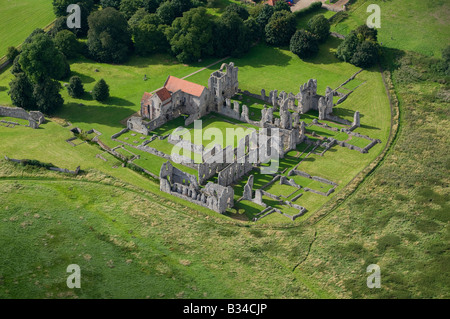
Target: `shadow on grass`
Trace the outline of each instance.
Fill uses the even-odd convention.
[[[5,91],[8,89],[6,86],[0,86],[0,92]]]
[[[54,116],[62,118],[73,123],[84,123],[105,125],[113,127],[124,127],[118,122],[136,112],[131,108],[114,106],[107,103],[103,106],[99,105],[81,105],[78,103],[66,103]]]
[[[317,55],[313,57],[309,58],[303,59],[303,61],[314,64],[330,64],[342,62],[335,56],[335,52],[337,48],[342,41],[340,39],[330,36],[329,36],[327,40],[323,43],[319,45],[319,51]]]
[[[95,79],[90,76],[74,71],[71,71],[70,77],[75,76],[81,77],[80,78],[83,84],[90,83],[96,82],[95,81]]]
[[[350,110],[345,108],[339,107],[339,105],[333,109],[333,114],[338,116],[342,116],[353,117],[355,112],[354,110]],[[363,118],[364,116],[364,114],[360,113],[360,118]]]
[[[124,99],[119,97],[111,97],[107,99],[103,104],[109,105],[122,106],[135,106],[135,104],[130,102],[130,101]]]
[[[260,43],[253,47],[243,56],[239,58],[230,58],[223,62],[228,62],[233,61],[237,66],[242,67],[249,66],[255,68],[262,68],[268,66],[280,66],[278,67],[288,66],[289,62],[292,58],[292,57],[284,53],[281,48],[271,47],[263,43]]]

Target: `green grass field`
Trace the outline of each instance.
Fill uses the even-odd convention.
[[[397,49],[414,51],[429,56],[441,57],[441,50],[445,48],[449,43],[450,33],[448,26],[448,18],[450,11],[450,3],[445,0],[431,0],[427,1],[415,0],[396,0],[392,1],[375,2],[381,9],[381,28],[378,29],[378,39],[384,47]],[[359,0],[350,7],[349,17],[337,25],[332,26],[332,31],[346,35],[360,25],[365,24],[367,19],[371,13],[366,12],[368,5],[374,3],[373,1],[363,0]]]
[[[164,55],[156,55],[149,58],[140,58],[134,57],[124,65],[107,65],[80,58],[71,62],[72,74],[80,76],[84,83],[86,91],[91,90],[96,81],[104,77],[110,86],[111,98],[105,103],[100,103],[94,100],[86,93],[84,99],[72,99],[64,88],[62,93],[66,103],[56,115],[54,122],[42,126],[40,133],[31,137],[22,134],[27,128],[0,128],[1,133],[4,129],[9,142],[0,147],[0,152],[14,158],[30,157],[43,161],[48,158],[58,166],[73,168],[81,164],[88,169],[98,169],[119,178],[126,174],[127,169],[112,169],[113,165],[107,164],[94,156],[100,151],[93,146],[85,144],[74,148],[64,141],[72,135],[67,128],[79,127],[85,131],[94,128],[102,133],[101,140],[111,148],[121,144],[109,138],[124,127],[123,120],[139,110],[139,102],[144,91],[150,92],[160,87],[168,75],[183,77],[204,66],[213,63],[212,59],[193,65],[185,65],[177,63],[171,57]],[[239,68],[240,89],[259,94],[261,88],[265,88],[267,93],[272,89],[284,90],[296,94],[300,85],[312,77],[318,80],[319,94],[328,86],[336,88],[359,69],[336,60],[332,53],[340,41],[331,38],[321,48],[320,54],[314,59],[303,61],[286,50],[260,45],[253,48],[250,53],[253,59],[247,57],[231,59]],[[360,111],[362,125],[356,132],[381,139],[383,143],[375,146],[369,153],[364,155],[337,147],[333,148],[322,157],[313,154],[298,168],[312,174],[338,182],[340,191],[361,170],[375,158],[386,142],[389,130],[389,107],[379,74],[376,70],[368,70],[359,74],[354,81],[361,85],[346,101],[335,108],[335,114],[352,121],[354,111]],[[157,175],[164,160],[148,153],[132,149],[134,153],[140,155],[140,159],[136,160],[136,164]],[[234,121],[236,120],[217,121],[210,116],[204,122],[203,128],[213,127],[221,129],[222,135],[226,137],[226,128],[243,128],[252,126]],[[261,101],[242,95],[237,101],[250,106],[251,118],[260,120]],[[279,173],[287,174],[288,170],[302,159],[297,157],[296,150],[280,161]],[[188,80],[205,85],[209,76],[219,65],[214,65],[188,78]],[[184,120],[180,118],[166,124],[150,134],[166,135],[182,124]],[[147,145],[169,155],[173,150],[173,145],[157,138]],[[39,151],[39,144],[48,139],[51,130],[54,156],[49,156]],[[120,137],[121,140],[136,146],[143,142],[140,135],[133,136],[129,132]],[[307,131],[315,130],[321,136],[334,136],[340,133],[322,129],[316,126],[310,126]],[[308,209],[311,213],[329,200],[332,196],[320,198]],[[0,76],[0,85],[6,85],[13,75],[5,71]],[[0,103],[10,104],[9,97],[5,90],[0,92]],[[300,116],[308,124],[318,115],[313,112]],[[184,150],[178,153],[193,159],[193,154]],[[195,171],[184,166],[177,166],[190,173],[196,175]],[[331,126],[340,128],[343,126],[329,121],[323,121]],[[59,126],[60,120],[71,123],[69,127]],[[76,156],[66,157],[66,151],[78,152]],[[204,139],[202,143],[206,148],[212,141]],[[222,146],[231,144],[225,140],[219,142]],[[143,75],[147,75],[148,81],[143,81]],[[192,140],[194,136],[194,130],[190,130]],[[276,61],[274,57],[285,57]],[[188,129],[194,128],[192,123]]]
[[[55,18],[52,8],[51,0],[0,0],[0,39],[0,57],[4,56],[8,47],[20,45],[35,28],[43,28],[52,22]]]
[[[449,194],[448,126],[449,110],[445,98],[448,94],[448,79],[429,70],[424,58],[407,52],[404,60],[383,61],[392,72],[395,86],[390,86],[390,94],[399,96],[401,112],[401,128],[385,159],[366,175],[353,193],[342,193],[362,169],[372,162],[386,145],[391,121],[389,103],[378,67],[364,71],[345,87],[352,89],[361,84],[334,113],[351,121],[355,110],[361,113],[361,125],[356,132],[382,140],[365,155],[336,145],[322,156],[312,154],[298,166],[300,170],[338,183],[335,193],[328,197],[301,190],[294,193],[303,195],[294,203],[308,208],[308,213],[292,222],[276,212],[255,223],[247,222],[264,208],[249,201],[242,201],[223,216],[159,191],[158,183],[121,165],[119,161],[92,144],[84,143],[74,147],[64,141],[73,135],[68,129],[76,126],[86,130],[94,128],[103,133],[101,139],[111,147],[119,145],[109,137],[125,127],[119,122],[139,110],[139,102],[143,92],[158,89],[169,75],[182,77],[213,62],[208,60],[195,65],[181,65],[165,54],[148,58],[132,58],[126,65],[105,65],[81,58],[72,62],[72,72],[82,77],[88,92],[102,76],[111,87],[111,99],[103,105],[89,98],[73,99],[63,92],[66,103],[56,116],[36,130],[21,126],[10,128],[0,126],[0,271],[0,298],[9,298],[390,298],[450,298]],[[240,88],[258,94],[261,88],[296,93],[299,86],[311,78],[318,78],[319,94],[328,86],[335,88],[359,69],[336,60],[333,54],[340,40],[331,39],[322,45],[316,58],[302,61],[285,49],[257,45],[246,56],[232,60],[239,68]],[[382,31],[389,19],[383,20],[379,35],[384,47],[386,35],[394,38],[388,47],[415,51],[436,56],[449,34],[435,26],[446,10],[431,12],[441,1],[420,2],[390,1],[380,3],[382,10],[390,8],[390,17],[396,28]],[[81,164],[82,174],[76,177],[3,161],[4,155],[14,158],[29,158],[71,169]],[[66,266],[73,263],[80,264],[82,271],[82,289],[69,290],[66,286]],[[157,174],[164,159],[130,148],[131,152],[142,156],[134,162]],[[301,143],[280,162],[280,172],[291,167],[304,158],[309,148]],[[377,263],[381,268],[381,289],[368,289],[366,267]],[[365,12],[358,1],[349,18],[334,28],[349,31]],[[11,104],[7,92],[11,74],[6,70],[0,74],[0,104]],[[214,66],[187,79],[205,85],[207,78],[218,66]],[[293,187],[275,184],[268,189],[278,194],[292,197]],[[292,216],[297,212],[264,195],[264,201]],[[255,189],[271,181],[273,176],[255,173]],[[300,183],[322,191],[330,185],[297,178]],[[154,132],[163,136],[178,126],[181,121],[174,121]],[[169,150],[166,141],[157,139],[150,144],[162,150]],[[247,180],[246,176],[234,189],[238,199]],[[411,68],[424,76],[420,81],[408,77]],[[313,112],[301,116],[308,124],[318,115]],[[313,126],[307,128],[323,135],[328,132]],[[335,137],[346,141],[348,134],[337,133]],[[126,137],[142,142],[140,138],[127,133]],[[95,157],[102,152],[107,162]],[[144,73],[150,80],[142,81]],[[328,121],[329,126],[341,127]]]

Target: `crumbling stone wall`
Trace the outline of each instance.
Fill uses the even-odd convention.
[[[29,121],[29,127],[36,129],[43,123],[45,122],[45,118],[43,114],[41,112],[37,111],[32,111],[28,112],[22,108],[16,107],[10,107],[0,106],[0,116],[17,118],[27,120]]]
[[[204,188],[200,188],[194,175],[188,174],[174,167],[170,162],[167,162],[162,165],[159,176],[160,180],[160,190],[162,191],[189,201],[198,205],[203,206],[220,213],[224,213],[229,208],[234,206],[234,191],[232,187],[224,187],[218,184],[209,182]]]

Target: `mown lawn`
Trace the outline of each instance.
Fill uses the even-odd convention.
[[[113,169],[109,162],[105,163],[94,156],[100,152],[97,146],[83,145],[73,148],[64,140],[72,136],[68,128],[79,127],[85,131],[94,128],[102,133],[100,139],[111,148],[120,144],[111,140],[110,136],[124,128],[123,120],[140,110],[140,102],[143,92],[151,92],[161,87],[169,75],[183,77],[215,61],[211,59],[191,65],[180,64],[168,55],[157,55],[147,58],[133,57],[123,65],[108,65],[81,58],[71,61],[72,75],[79,75],[88,93],[99,79],[104,78],[109,85],[111,96],[104,104],[93,100],[87,92],[82,99],[70,98],[65,88],[61,91],[65,101],[64,107],[58,111],[53,121],[45,125],[32,136],[24,135],[25,127],[18,130],[0,128],[9,135],[9,141],[0,145],[0,152],[14,158],[33,158],[43,161],[48,160],[59,166],[73,168],[81,164],[88,169],[98,169],[121,179],[130,170],[123,168]],[[252,48],[248,55],[241,58],[229,59],[239,67],[239,76],[240,88],[255,93],[260,93],[261,88],[265,88],[267,96],[271,89],[282,91],[297,93],[301,85],[311,78],[318,79],[318,94],[324,92],[327,86],[336,88],[359,69],[347,63],[339,62],[332,54],[340,40],[330,38],[321,48],[318,56],[310,60],[303,61],[285,49],[274,48],[261,44]],[[378,70],[367,70],[357,76],[358,82],[365,82],[346,101],[335,108],[336,114],[352,121],[354,111],[360,111],[362,127],[357,130],[362,134],[381,139],[385,144],[389,126],[389,108]],[[301,165],[300,170],[338,182],[340,190],[358,172],[377,156],[383,144],[379,144],[363,156],[357,152],[335,147],[326,153],[324,157],[311,156]],[[134,162],[157,175],[164,160],[139,150],[140,159]],[[0,89],[0,103],[11,104],[6,88],[12,76],[6,69],[0,76],[0,86],[5,86],[5,91]],[[209,75],[220,66],[215,65],[187,78],[189,80],[206,86]],[[293,154],[280,162],[279,173],[287,174],[288,170],[302,159]],[[173,145],[164,140],[157,139],[147,145],[168,154],[173,151]],[[166,135],[184,122],[179,118],[150,134]],[[248,103],[252,108],[254,119],[262,106],[259,100],[243,96],[243,100],[237,99],[241,104]],[[318,116],[315,112],[301,115],[301,119],[309,123]],[[235,128],[236,124],[220,121],[222,134],[226,128]],[[143,142],[138,136],[132,138],[129,134],[127,142],[138,145]],[[52,150],[50,157],[42,151],[43,143]],[[210,118],[203,127],[218,127]],[[313,206],[318,207],[330,198],[323,198]],[[64,128],[56,122],[72,124]],[[128,176],[123,179],[130,182],[134,177]],[[326,121],[331,126],[340,127],[342,126]],[[193,171],[183,166],[177,166],[186,171]],[[207,146],[211,141],[204,140],[203,145]],[[192,154],[184,152],[185,156],[192,158]],[[145,189],[158,187],[146,185]],[[73,156],[66,156],[70,153],[77,153]],[[148,81],[142,80],[146,74]]]
[[[383,47],[414,51],[429,56],[441,57],[441,50],[447,46],[450,35],[450,30],[448,27],[448,18],[450,11],[450,3],[445,0],[430,0],[426,1],[416,0],[398,0],[394,1],[379,1],[375,3],[381,7],[381,28],[378,29],[378,40],[382,43]],[[331,28],[332,31],[346,35],[360,25],[365,24],[367,19],[371,13],[366,12],[368,5],[374,3],[373,1],[363,0],[359,0],[351,6],[349,13],[349,17]]]
[[[47,0],[0,0],[0,53],[0,57],[4,56],[8,47],[20,45],[35,28],[43,28],[52,22],[55,18],[51,1]]]

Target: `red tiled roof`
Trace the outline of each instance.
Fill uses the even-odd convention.
[[[141,98],[141,103],[146,102],[148,102],[153,95],[151,93],[145,92],[143,95],[142,100]]]
[[[164,87],[154,93],[160,98],[160,100],[163,102],[171,98],[171,95],[169,91]]]
[[[188,94],[195,96],[200,97],[205,88],[204,86],[184,80],[173,76],[169,76],[164,86],[168,91],[172,92],[172,93],[177,91],[180,90]]]

